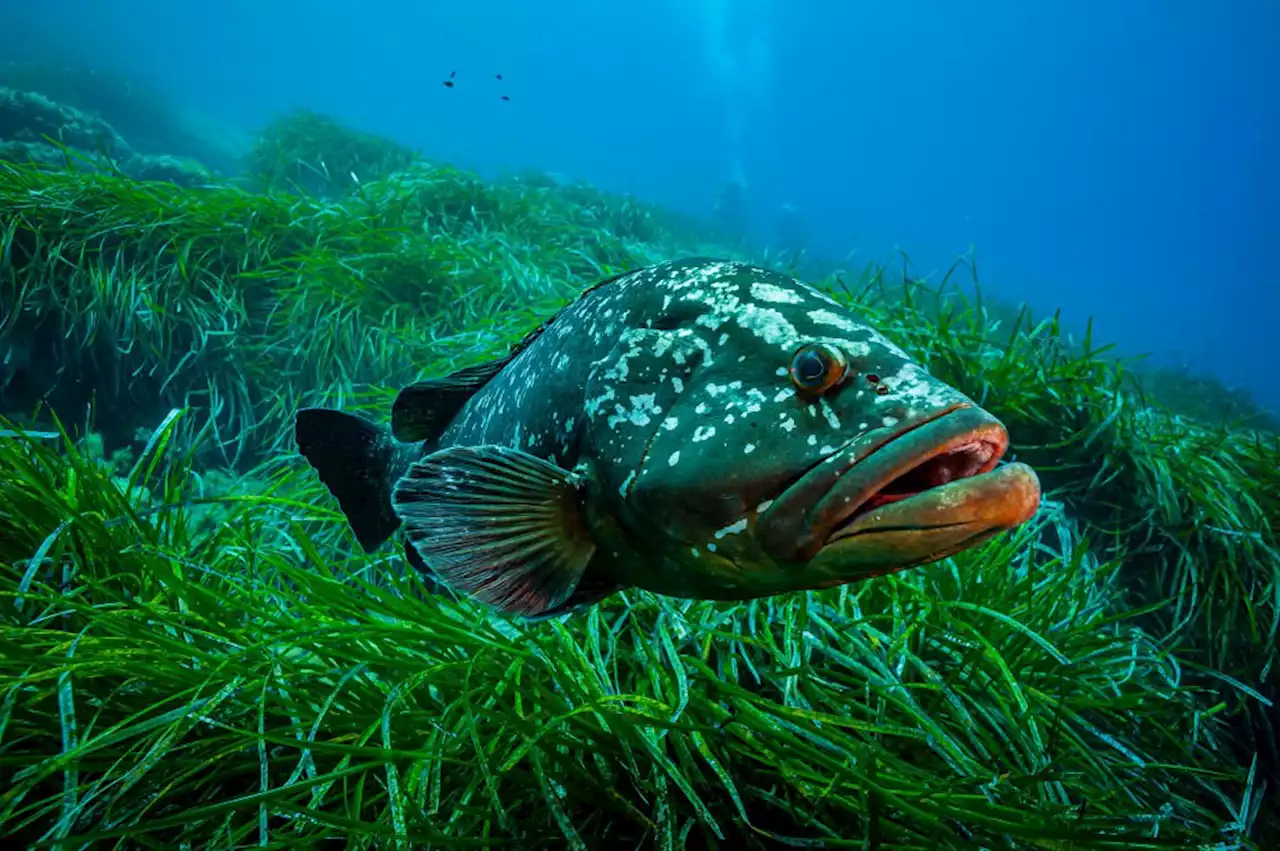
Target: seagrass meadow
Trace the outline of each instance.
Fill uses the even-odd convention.
[[[629,590],[584,613],[537,624],[505,619],[423,583],[394,547],[363,555],[331,497],[291,446],[291,416],[300,405],[327,404],[383,417],[399,386],[492,357],[600,277],[692,253],[747,257],[719,247],[715,229],[587,186],[532,173],[491,182],[307,112],[267,127],[233,177],[187,170],[183,180],[146,180],[99,151],[72,149],[47,132],[38,144],[55,154],[0,160],[0,659],[0,835],[23,847],[349,847],[1026,849],[1275,848],[1280,587],[1280,439],[1271,420],[1216,384],[1134,371],[1089,337],[972,295],[976,270],[968,260],[932,284],[887,269],[801,270],[1009,425],[1015,456],[1038,469],[1048,497],[1030,524],[941,563],[836,589],[735,604],[682,601]]]

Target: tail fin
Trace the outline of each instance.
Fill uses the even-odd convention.
[[[392,487],[401,470],[402,460],[389,431],[361,417],[333,409],[319,408],[303,408],[296,413],[295,436],[299,450],[317,472],[321,480],[338,502],[362,548],[371,553],[392,535],[400,524],[391,502]]]

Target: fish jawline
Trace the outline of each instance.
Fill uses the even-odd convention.
[[[1016,527],[1031,518],[1040,504],[1040,486],[1033,469],[1022,463],[1009,463],[981,475],[963,478],[894,503],[885,504],[842,525],[808,562],[805,571],[807,588],[828,588],[887,574],[937,561],[978,545],[1002,531]]]
[[[847,535],[847,529],[859,523],[859,519],[894,504],[917,504],[922,495],[955,492],[954,485],[982,476],[993,471],[1007,449],[1008,437],[1003,425],[980,408],[964,405],[899,432],[841,473],[812,507],[809,517],[816,544],[820,547]],[[948,522],[939,516],[938,523]]]
[[[938,535],[952,537],[982,536],[1017,526],[1029,519],[1039,506],[1040,494],[1038,479],[1031,468],[1022,463],[1010,463],[979,473],[961,478],[855,514],[840,523],[827,539],[825,546],[860,537],[873,536]]]

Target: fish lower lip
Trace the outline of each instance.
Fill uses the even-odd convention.
[[[1015,527],[1029,519],[1040,503],[1039,480],[1029,466],[1019,463],[1010,463],[919,492],[900,500],[864,506],[839,523],[827,539],[826,544],[870,533],[881,537],[902,533],[945,533],[968,530],[973,536],[995,530]]]

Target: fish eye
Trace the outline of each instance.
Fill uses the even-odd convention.
[[[793,356],[789,372],[792,381],[798,390],[807,395],[821,395],[838,383],[845,377],[847,370],[847,362],[842,352],[830,346],[819,344],[809,344],[800,348]]]

